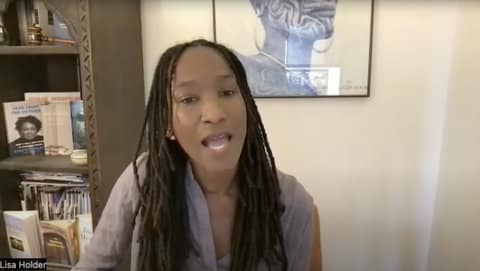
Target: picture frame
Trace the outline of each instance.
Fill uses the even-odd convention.
[[[252,95],[256,98],[311,98],[334,97],[370,97],[371,64],[374,12],[374,0],[241,0],[237,1],[225,0],[212,0],[214,41],[224,44],[235,52],[245,68]]]

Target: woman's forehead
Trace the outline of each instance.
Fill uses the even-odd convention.
[[[35,124],[29,121],[25,121],[22,125],[23,126],[35,126]]]
[[[180,57],[177,63],[175,73],[175,79],[178,81],[185,81],[202,78],[212,78],[218,76],[222,76],[233,75],[233,72],[222,55],[214,49],[203,46],[193,47],[186,49],[184,53]]]

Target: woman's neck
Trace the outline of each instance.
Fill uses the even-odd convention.
[[[192,164],[192,172],[196,180],[199,184],[203,192],[206,196],[213,195],[230,195],[235,194],[236,190],[236,168],[227,170],[217,171],[213,172],[202,167]]]

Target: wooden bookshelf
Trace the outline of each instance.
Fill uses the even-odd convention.
[[[21,44],[17,7],[13,4],[21,1],[6,0],[3,20],[9,34],[11,46],[0,46],[0,103],[24,100],[24,92],[38,91],[53,92],[80,91],[84,102],[85,120],[88,142],[89,163],[88,168],[75,165],[66,157],[21,157],[9,158],[9,148],[2,106],[0,106],[0,213],[4,210],[20,210],[19,189],[21,178],[18,171],[38,171],[87,174],[89,183],[93,225],[98,222],[111,190],[119,176],[131,160],[137,144],[144,117],[145,106],[140,7],[139,1],[119,0],[42,0],[63,20],[70,30],[71,37],[78,43],[74,46],[16,46]],[[3,220],[0,214],[0,258],[10,256]],[[129,257],[124,257],[122,262],[116,270],[130,270]],[[57,266],[49,265],[47,270],[61,270]],[[121,29],[122,34],[112,35],[112,30]]]
[[[40,46],[0,46],[0,55],[75,55],[79,54],[77,46],[64,46],[42,45]]]
[[[39,155],[37,156],[31,156],[11,157],[4,159],[0,161],[0,170],[23,171],[35,171],[52,172],[75,173],[88,174],[88,166],[80,166],[75,164],[71,161],[69,156],[47,156]]]

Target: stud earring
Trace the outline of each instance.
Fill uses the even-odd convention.
[[[175,137],[173,133],[169,128],[166,132],[166,135],[165,135],[167,138],[171,140],[175,140]]]

